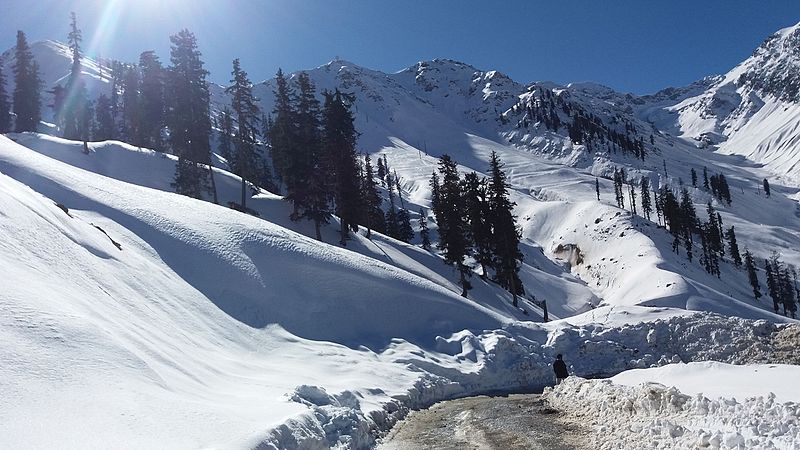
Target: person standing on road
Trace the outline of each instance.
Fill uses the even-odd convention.
[[[562,354],[558,354],[553,364],[553,369],[555,374],[556,380],[556,384],[559,384],[565,379],[569,376],[568,370],[566,365],[562,358]]]

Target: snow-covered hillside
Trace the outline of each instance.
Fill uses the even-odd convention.
[[[396,173],[415,227],[422,207],[435,234],[428,180],[442,154],[452,155],[462,172],[486,173],[492,151],[504,162],[522,235],[523,264],[519,275],[527,291],[518,309],[511,306],[511,296],[493,282],[474,276],[468,300],[459,296],[458,275],[438,254],[373,232],[371,240],[356,232],[346,248],[336,245],[336,223],[323,230],[323,243],[315,241],[312,223],[289,221],[290,206],[278,195],[260,189],[247,203],[258,218],[221,206],[238,199],[241,182],[218,157],[214,171],[220,205],[173,194],[174,156],[113,141],[84,144],[37,133],[0,135],[0,265],[6,275],[0,305],[0,447],[153,447],[370,448],[378,436],[409,410],[444,398],[500,390],[537,390],[552,382],[550,364],[555,353],[566,353],[573,373],[591,378],[673,363],[712,360],[738,364],[798,361],[795,321],[773,313],[770,299],[754,300],[746,272],[723,260],[719,278],[672,250],[672,236],[656,222],[616,206],[610,177],[618,166],[633,180],[648,178],[654,187],[687,188],[702,220],[710,202],[726,227],[735,226],[740,248],[752,251],[759,265],[775,250],[788,265],[800,266],[800,152],[795,152],[799,110],[794,87],[798,26],[780,31],[731,73],[648,96],[622,94],[597,84],[524,83],[453,60],[432,60],[389,75],[338,59],[307,72],[319,92],[336,88],[353,93],[359,151],[382,156]],[[31,45],[47,88],[64,81],[70,69],[69,54],[64,45],[49,41]],[[704,172],[726,176],[734,201],[722,203],[700,184],[692,186],[689,171]],[[83,63],[93,96],[109,90],[108,69],[88,59]],[[619,399],[646,391],[575,381],[555,393],[577,386],[583,392],[621,392]],[[264,111],[272,111],[274,79],[254,88]],[[658,397],[682,399],[694,412],[707,404],[662,388]],[[230,101],[221,86],[211,86],[214,115]],[[661,368],[635,380],[654,380],[674,373]],[[542,324],[542,299],[555,322]],[[764,177],[773,185],[770,198],[759,189]],[[779,435],[787,442],[798,437],[796,428]],[[782,404],[777,412],[798,415]],[[747,405],[763,412],[763,401]]]
[[[701,89],[688,90],[673,98],[671,102],[658,101],[658,96],[647,97],[639,108],[640,116],[651,121],[658,127],[696,141],[699,147],[717,151],[722,154],[741,155],[753,162],[764,165],[774,176],[793,186],[800,186],[800,151],[796,150],[800,137],[800,79],[797,74],[800,67],[800,24],[780,30],[770,37],[747,59],[726,74],[709,80]]]

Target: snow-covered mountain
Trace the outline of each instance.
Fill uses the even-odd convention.
[[[502,74],[446,59],[427,61],[389,75],[338,59],[307,72],[319,91],[337,88],[354,94],[359,150],[384,157],[397,174],[415,226],[420,206],[430,215],[429,178],[442,154],[450,154],[465,171],[486,172],[492,151],[505,163],[523,236],[521,278],[528,294],[516,310],[507,292],[475,275],[469,300],[458,296],[457,276],[438,254],[374,233],[371,240],[358,232],[345,249],[334,244],[334,223],[317,243],[311,224],[290,222],[288,205],[277,195],[261,190],[248,203],[258,218],[172,193],[175,157],[119,142],[79,143],[39,134],[0,135],[0,264],[6,271],[6,287],[0,293],[0,332],[0,387],[0,443],[39,447],[166,447],[367,448],[406,411],[444,398],[496,390],[538,389],[550,382],[550,359],[559,351],[572,356],[572,372],[587,376],[611,375],[627,369],[710,359],[734,363],[796,361],[796,353],[775,351],[790,319],[773,313],[769,299],[754,300],[745,272],[723,261],[720,277],[709,275],[699,264],[671,251],[672,237],[658,224],[616,206],[610,175],[621,166],[632,180],[647,177],[653,186],[687,187],[702,219],[710,201],[727,227],[734,224],[741,249],[749,248],[761,263],[774,250],[788,263],[800,267],[800,183],[795,162],[795,27],[778,33],[731,73],[645,96],[627,95],[597,84],[520,83]],[[69,54],[63,45],[49,41],[31,45],[48,89],[69,74]],[[705,188],[691,186],[690,170],[702,171],[727,177],[734,202],[719,202]],[[220,162],[215,170],[221,205],[238,198],[240,180]],[[109,89],[107,67],[87,59],[83,65],[94,96]],[[264,111],[272,111],[274,80],[266,80],[254,88]],[[229,102],[222,86],[211,86],[214,114]],[[553,323],[545,324],[534,298],[546,301]],[[758,190],[764,177],[772,182],[771,198]],[[31,435],[31,423],[50,432]],[[789,443],[800,431],[783,431]],[[748,154],[747,139],[759,141]]]
[[[714,150],[723,154],[740,155],[757,164],[762,164],[775,176],[794,186],[800,185],[800,154],[797,144],[800,139],[800,24],[780,30],[771,36],[747,59],[725,74],[678,92],[667,102],[660,100],[668,93],[664,92],[646,98],[639,112],[642,117],[653,122],[659,128],[697,141],[698,147]]]

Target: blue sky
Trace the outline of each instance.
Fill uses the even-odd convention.
[[[238,57],[255,82],[272,76],[279,67],[291,71],[316,67],[338,56],[369,68],[393,72],[423,60],[440,57],[461,60],[484,70],[496,69],[521,82],[551,80],[562,83],[593,80],[623,91],[650,93],[664,87],[687,84],[706,75],[725,72],[750,54],[769,34],[800,21],[800,1],[678,0],[539,1],[411,0],[49,0],[0,0],[0,48],[12,47],[16,29],[23,29],[31,40],[50,39],[66,40],[69,11],[76,11],[87,46],[96,53],[134,62],[141,51],[152,49],[168,61],[169,35],[186,26],[196,33],[213,82],[227,82],[232,58]]]

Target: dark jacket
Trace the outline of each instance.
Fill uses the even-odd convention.
[[[563,360],[556,360],[553,364],[553,369],[555,373],[556,378],[566,378],[569,376],[568,371],[566,365]]]

